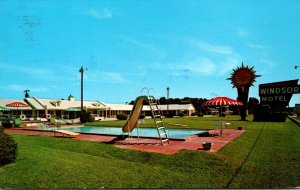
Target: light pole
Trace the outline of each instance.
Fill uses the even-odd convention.
[[[167,87],[167,112],[169,112],[169,95],[170,87]]]
[[[81,74],[81,123],[83,120],[83,77],[84,69],[82,65],[79,71]]]

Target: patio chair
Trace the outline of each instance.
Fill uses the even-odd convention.
[[[13,120],[14,126],[15,127],[22,127],[23,126],[22,122],[20,118],[17,118]]]
[[[50,123],[55,124],[56,123],[56,119],[54,118],[50,118]]]
[[[61,123],[57,120],[54,118],[50,118],[50,125],[52,125],[54,127],[60,127]]]

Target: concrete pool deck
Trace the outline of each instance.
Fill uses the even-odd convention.
[[[163,154],[175,154],[179,152],[184,149],[191,150],[200,151],[204,151],[213,153],[218,151],[224,146],[242,134],[246,132],[246,130],[224,129],[223,136],[216,136],[202,137],[194,136],[184,141],[174,140],[170,140],[170,143],[163,146],[161,146],[159,139],[141,138],[132,138],[122,139],[116,136],[99,135],[87,134],[81,134],[77,136],[73,137],[73,139],[78,140],[84,140],[93,141],[112,144],[119,148],[126,149],[130,149],[148,152],[153,152]],[[35,136],[33,135],[42,136],[48,136],[63,137],[63,134],[57,133],[52,132],[54,131],[44,131],[38,130],[34,128],[8,128],[10,129],[5,129],[5,133],[10,134],[19,134],[28,135]],[[211,150],[204,150],[202,146],[202,142],[212,142],[213,146]],[[209,132],[211,133],[215,133],[216,129]]]

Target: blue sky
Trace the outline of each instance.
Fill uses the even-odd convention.
[[[143,0],[76,0],[72,1],[50,0],[0,0],[0,25],[0,98],[17,99],[22,99],[24,95],[23,90],[30,89],[30,95],[42,98],[66,98],[71,94],[80,100],[80,75],[79,70],[82,65],[87,69],[84,73],[84,100],[98,100],[110,103],[124,103],[135,99],[140,94],[143,87],[154,88],[158,97],[166,96],[166,87],[170,86],[170,98],[194,97],[211,99],[216,96],[224,95],[233,98],[237,98],[237,91],[226,78],[230,77],[231,71],[243,63],[252,67],[261,75],[251,89],[249,96],[258,98],[258,84],[287,80],[298,79],[300,75],[300,69],[294,69],[294,65],[300,65],[300,0],[294,0]],[[290,106],[300,102],[300,94],[293,96]]]

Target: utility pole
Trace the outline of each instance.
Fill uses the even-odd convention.
[[[79,71],[81,74],[81,123],[83,120],[83,77],[84,69],[82,65]]]
[[[169,95],[170,87],[167,87],[167,112],[169,112]]]

